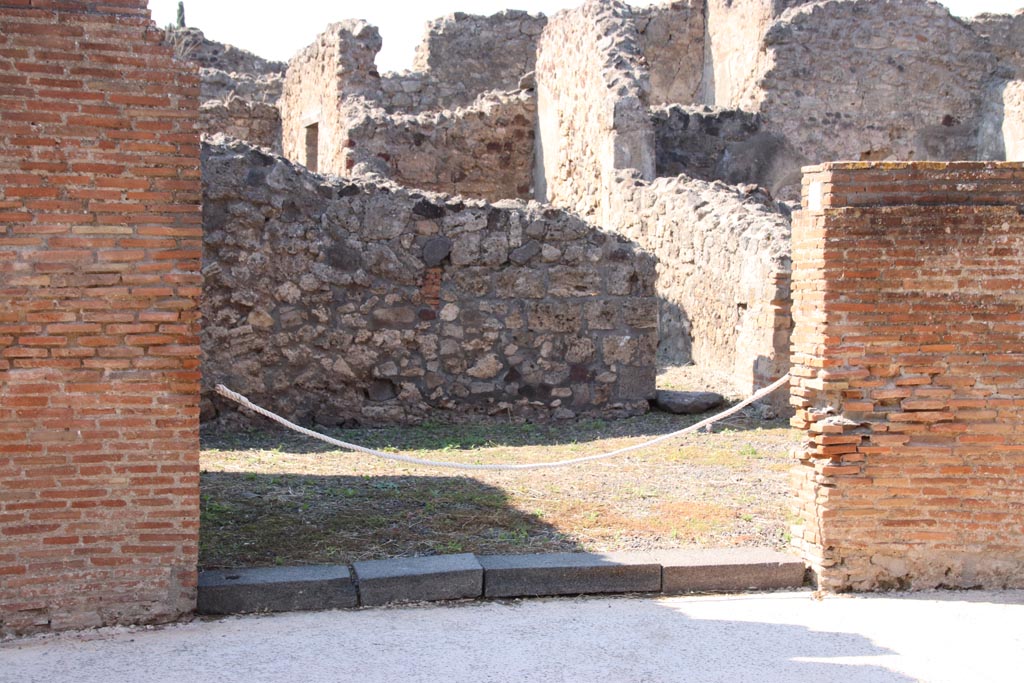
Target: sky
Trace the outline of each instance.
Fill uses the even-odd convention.
[[[364,19],[379,28],[383,41],[383,47],[377,58],[378,69],[383,72],[410,68],[416,45],[420,44],[427,21],[458,11],[475,14],[491,14],[506,9],[519,9],[551,15],[559,10],[580,5],[583,0],[387,0],[353,2],[349,0],[326,2],[322,0],[185,0],[186,24],[200,28],[208,38],[248,50],[264,58],[286,61],[315,38],[329,23],[350,18]],[[1024,0],[940,0],[958,16],[972,16],[984,12],[1009,13],[1024,7]],[[154,22],[161,26],[175,22],[178,0],[149,0]],[[634,0],[628,3],[635,6],[659,4],[668,0]]]

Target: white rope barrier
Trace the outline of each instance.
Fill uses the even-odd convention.
[[[385,452],[342,441],[300,426],[272,412],[253,403],[244,396],[227,388],[222,383],[216,386],[217,393],[296,432],[341,448],[390,460],[432,467],[472,470],[525,470],[561,467],[608,458],[648,447],[704,428],[738,412],[749,405],[788,383],[789,377],[788,373],[772,384],[760,390],[748,398],[726,410],[683,429],[640,443],[599,454],[552,462],[513,464],[490,463],[480,464],[430,460],[403,454]]]

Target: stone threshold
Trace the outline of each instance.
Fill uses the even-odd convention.
[[[569,553],[485,556],[462,554],[354,562],[351,568],[341,565],[256,568],[203,571],[199,576],[197,611],[201,614],[225,614],[350,608],[449,600],[634,593],[676,594],[755,591],[800,588],[805,582],[805,562],[790,555],[759,547],[617,553]]]

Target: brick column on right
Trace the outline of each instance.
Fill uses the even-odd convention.
[[[793,271],[792,402],[797,411],[792,423],[806,435],[793,470],[800,522],[794,527],[793,541],[817,575],[819,587],[832,591],[939,587],[1024,587],[1024,164],[985,162],[840,162],[805,168],[803,207],[793,224]]]

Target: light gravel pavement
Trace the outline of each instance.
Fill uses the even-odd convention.
[[[889,682],[893,681],[968,682],[1024,680],[1024,591],[916,593],[816,599],[807,591],[729,596],[548,599],[230,618],[149,629],[113,629],[11,641],[0,645],[0,680],[4,683],[111,683],[121,681],[192,683],[281,681],[288,682],[565,682],[796,681]]]

